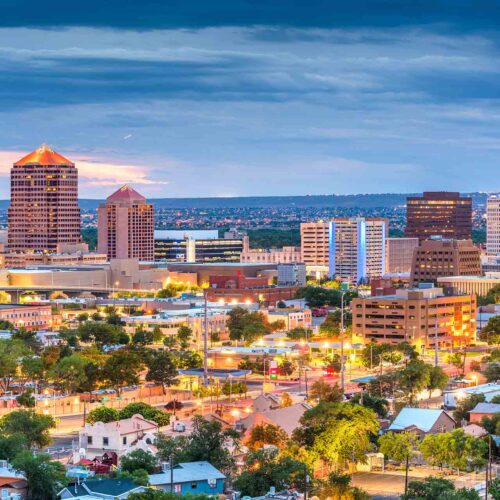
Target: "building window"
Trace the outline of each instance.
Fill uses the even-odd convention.
[[[127,438],[125,435],[122,440],[123,445],[126,445],[127,443]]]
[[[191,484],[191,488],[194,489],[198,488],[197,487],[197,483],[196,482],[192,482]]]
[[[107,437],[103,437],[103,446],[108,446],[109,444],[109,438]]]
[[[92,445],[93,441],[93,440],[92,436],[87,436],[87,443],[88,445]]]

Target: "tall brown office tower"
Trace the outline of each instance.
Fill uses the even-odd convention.
[[[154,261],[154,222],[153,205],[148,203],[145,198],[129,186],[125,185],[108,197],[105,204],[101,204],[98,208],[98,253],[107,253],[108,259],[136,258],[145,261]]]
[[[80,210],[78,204],[78,172],[73,163],[47,146],[43,145],[15,163],[11,171],[11,201],[8,213],[8,247],[11,252],[55,252],[59,244],[76,244],[81,242],[80,223]]]
[[[407,223],[405,231],[405,237],[416,237],[422,240],[428,239],[433,236],[440,236],[444,238],[462,240],[472,238],[472,199],[468,197],[461,197],[459,192],[424,192],[422,197],[407,197]]]

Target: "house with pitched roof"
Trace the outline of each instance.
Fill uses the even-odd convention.
[[[179,463],[170,468],[168,463],[163,464],[161,473],[149,475],[149,482],[152,487],[168,491],[172,488],[173,492],[178,495],[193,494],[201,494],[215,495],[223,493],[224,487],[224,481],[226,476],[207,461],[196,461],[198,462]]]
[[[455,420],[445,411],[441,409],[419,408],[412,408],[406,407],[401,410],[386,431],[399,432],[414,432],[421,437],[423,437],[428,434],[434,434],[451,431],[455,428],[456,424]]]
[[[81,483],[65,487],[57,496],[62,500],[70,499],[75,500],[92,500],[96,499],[113,500],[120,500],[125,499],[133,493],[140,493],[145,491],[146,487],[137,485],[129,479],[122,478],[118,479],[99,479],[87,480]]]

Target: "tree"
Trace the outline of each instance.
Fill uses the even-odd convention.
[[[287,407],[291,406],[293,403],[293,401],[290,395],[286,392],[285,392],[281,394],[280,403],[280,407],[284,408]]]
[[[343,394],[341,390],[338,385],[331,385],[327,383],[324,379],[319,379],[312,384],[309,392],[312,399],[316,399],[319,401],[323,401],[332,403],[341,402],[343,399]]]
[[[475,438],[466,434],[462,429],[457,429],[451,432],[439,434],[430,434],[425,437],[420,446],[420,450],[424,459],[430,464],[440,466],[447,465],[454,468],[458,471],[466,469],[477,469],[483,466],[486,462],[486,458],[488,451],[488,446],[486,442],[481,439]]]
[[[456,407],[453,413],[453,416],[456,422],[460,423],[463,421],[469,421],[469,413],[478,403],[486,401],[484,394],[471,394],[471,395],[462,399],[458,402]]]
[[[163,334],[161,329],[159,325],[155,325],[152,331],[153,338],[153,342],[156,344],[162,343],[161,342],[163,338]]]
[[[154,455],[148,451],[138,449],[133,451],[122,456],[120,460],[121,469],[126,472],[130,472],[131,473],[138,469],[146,470],[149,474],[153,473],[156,467],[156,459]]]
[[[397,379],[399,383],[399,387],[406,395],[410,404],[414,404],[416,400],[417,395],[429,386],[430,380],[430,366],[422,361],[417,359],[409,362],[406,367],[398,372]]]
[[[175,354],[175,363],[178,369],[190,369],[199,368],[203,365],[203,360],[199,352],[193,351],[180,351]]]
[[[379,425],[375,413],[370,409],[348,403],[336,403],[320,402],[317,406],[305,412],[301,419],[301,427],[295,430],[292,437],[299,445],[307,448],[315,458],[331,465],[344,466],[347,460],[353,459],[358,462],[366,462],[366,453],[373,448],[372,441],[379,431]]]
[[[317,286],[306,286],[298,290],[296,294],[296,298],[304,298],[308,306],[313,308],[316,307],[328,306],[339,307],[341,306],[341,300],[342,292],[338,290],[325,288]],[[344,294],[344,304],[348,305],[353,298],[357,297],[357,291],[349,291]]]
[[[405,463],[405,490],[407,490],[408,480],[409,461],[412,454],[417,450],[418,437],[416,433],[406,432],[397,433],[389,432],[379,438],[379,451],[384,454],[387,458],[399,463]]]
[[[118,335],[123,332],[122,326],[91,320],[93,321],[88,321],[79,325],[76,331],[78,336],[82,342],[89,343],[93,342],[100,347],[107,345],[112,345],[118,343]]]
[[[129,404],[119,411],[119,416],[120,420],[122,419],[131,418],[133,415],[138,414],[142,415],[146,419],[151,420],[157,423],[161,427],[168,425],[170,420],[170,415],[158,408],[156,408],[143,402],[137,402],[135,403],[131,403]]]
[[[280,375],[287,377],[291,376],[294,371],[294,364],[289,360],[285,359],[280,362],[278,366]]]
[[[451,500],[479,500],[480,497],[476,491],[472,489],[469,490],[464,488],[457,491],[453,482],[445,479],[433,477],[428,477],[423,480],[413,481],[409,482],[408,492],[400,497],[403,500],[434,500],[438,499]]]
[[[31,389],[27,389],[27,390],[16,397],[16,400],[19,405],[26,408],[33,408],[36,406],[36,402],[35,398]]]
[[[19,434],[25,438],[26,444],[29,448],[36,447],[42,448],[50,444],[51,440],[49,430],[57,425],[51,415],[41,415],[29,410],[18,410],[8,413],[0,418],[0,432],[7,436]]]
[[[305,478],[308,471],[305,464],[288,456],[280,454],[279,450],[273,449],[264,449],[249,454],[246,459],[243,472],[237,477],[234,483],[236,489],[241,491],[242,495],[254,497],[264,495],[268,492],[271,486],[275,487],[277,491],[290,488],[297,488],[303,490],[305,483]]]
[[[139,383],[139,373],[142,367],[142,363],[140,357],[135,353],[129,350],[123,348],[112,352],[112,353],[106,361],[103,367],[103,376],[119,395],[122,387],[128,385],[135,385]]]
[[[12,465],[15,469],[20,471],[25,475],[27,482],[27,500],[52,500],[57,497],[57,494],[66,483],[66,472],[64,466],[59,462],[51,460],[49,455],[45,453],[34,455],[29,451],[25,450],[20,452],[13,460]]]
[[[479,334],[479,339],[486,342],[490,345],[496,345],[500,344],[500,315],[497,315],[490,318],[485,326],[481,330]]]
[[[426,388],[429,392],[429,399],[431,396],[433,390],[441,390],[441,391],[445,389],[448,383],[448,377],[442,368],[438,366],[432,366],[429,371],[429,378],[428,383]]]
[[[152,381],[161,385],[163,394],[167,394],[165,388],[177,384],[177,378],[178,373],[174,358],[168,351],[157,351],[151,358],[147,364],[148,366],[148,371],[146,375],[146,381]]]
[[[179,496],[178,494],[156,489],[146,489],[146,491],[139,493],[133,493],[128,496],[128,500],[179,500]],[[186,494],[181,497],[185,500],[213,500],[213,495],[198,494],[190,495],[192,494]]]
[[[340,500],[369,500],[370,496],[368,495],[362,490],[356,487],[351,486],[351,475],[335,472],[331,472],[326,480],[319,480],[313,490],[314,495],[320,498]]]
[[[220,422],[216,421],[209,421],[198,415],[194,415],[193,420],[193,432],[183,440],[177,441],[177,443],[181,443],[181,447],[177,447],[169,440],[159,440],[156,444],[159,451],[159,456],[165,458],[169,456],[165,454],[165,447],[168,447],[169,454],[175,451],[174,455],[174,459],[180,462],[203,461],[208,461],[215,467],[225,473],[229,473],[233,471],[235,467],[235,461],[227,447],[228,442],[232,442],[238,444],[239,434],[235,430],[230,428],[223,430]]]
[[[496,381],[500,379],[500,363],[498,362],[489,362],[491,363],[487,363],[485,368],[482,372],[488,382],[491,382]]]
[[[19,452],[21,450],[26,448],[26,439],[23,434],[19,433],[15,433],[9,436],[5,435],[0,435],[0,460],[6,460],[11,462]]]
[[[86,378],[86,373],[85,369],[89,361],[78,354],[73,354],[70,356],[61,358],[56,364],[52,366],[49,372],[49,376],[56,384],[59,388],[69,393],[75,392]]]
[[[302,327],[297,327],[293,329],[292,329],[286,333],[287,337],[293,340],[300,340],[305,339],[309,336],[312,336],[312,330],[308,330]]]
[[[358,393],[353,395],[349,401],[349,403],[354,404],[358,404],[371,409],[381,418],[386,418],[388,414],[389,408],[389,403],[386,399],[371,395],[367,393]]]
[[[21,358],[29,353],[27,349],[20,340],[5,339],[7,340],[0,340],[0,389],[4,394],[8,391],[13,380],[16,377]]]
[[[253,427],[249,438],[245,444],[252,450],[258,450],[262,448],[266,445],[272,445],[282,449],[286,444],[288,440],[288,435],[282,428],[276,425],[268,424],[264,423]]]
[[[189,346],[190,340],[192,336],[193,332],[192,329],[187,326],[183,325],[184,326],[179,327],[177,334],[177,338],[179,342],[180,347],[182,350],[186,350]]]
[[[338,309],[333,312],[328,314],[324,322],[320,326],[319,330],[321,334],[326,336],[333,337],[338,337],[340,333],[342,321],[341,322],[342,313],[342,309]],[[349,310],[344,310],[344,329],[347,330],[351,328],[352,322],[352,314]]]
[[[61,349],[57,346],[48,346],[42,351],[41,357],[43,365],[46,370],[53,366],[61,357]]]
[[[99,406],[89,412],[86,418],[86,422],[91,424],[95,424],[96,422],[100,422],[107,423],[119,420],[119,411],[113,408],[103,406]]]
[[[27,382],[31,382],[36,383],[42,379],[44,374],[44,366],[41,357],[29,355],[22,358],[21,363],[20,369],[23,377]]]
[[[148,471],[144,469],[139,469],[134,470],[131,472],[124,471],[122,470],[118,472],[118,478],[125,478],[130,480],[137,485],[142,486],[149,486],[149,478]]]

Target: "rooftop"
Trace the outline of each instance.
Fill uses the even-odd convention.
[[[491,414],[496,413],[500,413],[500,404],[481,402],[476,405],[474,409],[472,409],[469,413],[473,414],[476,413],[486,413]]]
[[[42,146],[22,158],[18,161],[14,163],[14,166],[40,165],[49,166],[55,165],[70,166],[74,166],[74,163],[69,160],[63,156],[53,150],[49,147],[44,144]]]
[[[388,430],[395,431],[401,431],[413,426],[414,426],[424,432],[430,431],[438,419],[443,413],[447,414],[444,410],[440,409],[416,408],[403,408],[389,427]]]
[[[197,462],[180,463],[173,467],[173,479],[174,483],[182,483],[207,480],[225,479],[225,475],[213,466],[208,461],[195,461]],[[149,481],[152,486],[170,484],[171,480],[171,471],[169,470],[162,473],[149,475]]]
[[[126,184],[109,196],[106,201],[109,202],[143,202],[147,199],[132,188],[127,184]]]
[[[151,430],[158,430],[158,425],[154,422],[146,419],[141,416],[136,414],[129,418],[106,423],[101,422],[97,422],[94,424],[87,424],[81,429],[84,433],[90,429],[97,427],[103,428],[108,430],[111,432],[116,430],[121,434],[128,434],[140,430],[144,431]]]

